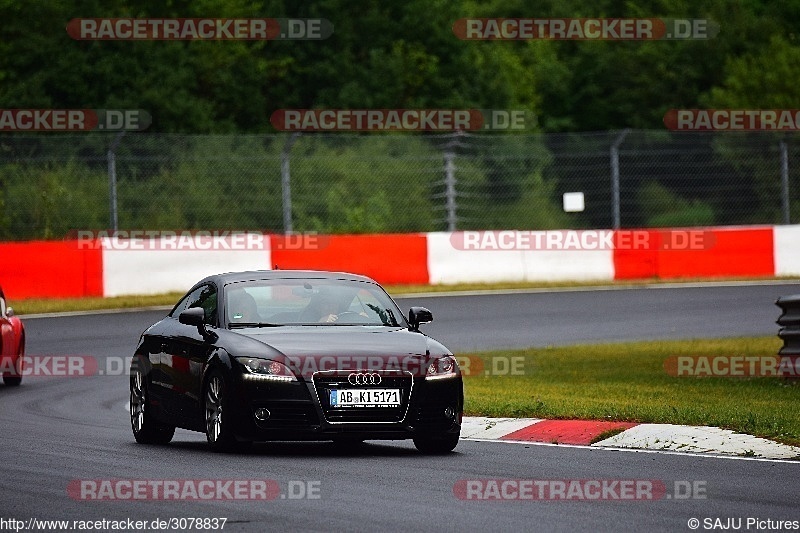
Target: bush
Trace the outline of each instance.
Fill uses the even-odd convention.
[[[656,181],[649,181],[638,191],[637,200],[640,210],[645,214],[645,225],[651,227],[671,227],[706,226],[714,224],[715,214],[713,208],[708,204],[696,199],[688,200],[678,196]]]
[[[108,227],[108,186],[106,177],[88,169],[85,165],[74,161],[63,163],[13,163],[0,167],[0,182],[6,184],[4,213],[8,220],[7,231],[12,238],[23,239],[41,238],[48,239],[63,237],[72,230],[83,229],[98,229]]]

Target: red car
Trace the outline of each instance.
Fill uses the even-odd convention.
[[[7,307],[5,297],[1,287],[0,289],[0,371],[3,376],[4,383],[8,386],[16,386],[20,384],[22,379],[22,360],[24,356],[25,342],[24,326],[11,307]]]

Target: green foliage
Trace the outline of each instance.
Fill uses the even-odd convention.
[[[683,199],[670,191],[662,185],[654,181],[650,181],[639,190],[637,198],[640,208],[646,215],[646,225],[652,227],[672,227],[705,226],[714,225],[714,211],[711,206],[696,199],[690,200]]]
[[[392,230],[391,207],[384,191],[380,190],[375,194],[371,194],[359,201],[350,193],[345,183],[340,182],[330,188],[326,195],[326,204],[329,220],[326,224],[319,224],[320,231],[327,233],[385,233]]]
[[[142,177],[120,174],[120,205],[124,207],[120,212],[120,227],[143,229],[174,229],[259,230],[280,227],[281,215],[279,170],[280,166],[280,147],[266,143],[260,138],[252,136],[196,136],[189,138],[184,150],[171,161],[163,163],[155,175]],[[118,164],[121,168],[126,160],[120,159]]]
[[[773,35],[767,45],[750,53],[727,59],[726,74],[721,84],[712,88],[705,101],[711,108],[732,108],[795,109],[800,98],[800,87],[795,81],[797,64],[800,63],[800,44],[794,44],[779,35]]]
[[[107,200],[107,180],[105,175],[91,171],[84,165],[69,161],[64,164],[47,164],[40,166],[21,164],[0,165],[0,183],[6,183],[5,217],[14,229],[14,237],[39,238],[47,239],[61,237],[73,230],[106,227],[108,219]]]
[[[282,229],[280,175],[281,141],[245,139],[237,135],[275,133],[268,119],[275,110],[290,108],[461,108],[523,110],[537,114],[540,130],[552,132],[663,128],[662,119],[668,109],[701,107],[796,108],[800,90],[794,75],[800,56],[798,2],[654,0],[574,0],[537,2],[535,10],[524,0],[411,0],[407,2],[323,0],[307,3],[240,0],[141,2],[117,0],[1,0],[3,37],[0,41],[0,108],[45,108],[144,109],[153,117],[150,132],[190,136],[138,141],[135,154],[122,143],[118,155],[121,228],[235,228]],[[442,150],[431,139],[403,137],[406,147],[384,135],[349,144],[327,138],[303,139],[292,152],[294,229],[339,232],[434,230],[444,228]],[[28,157],[51,156],[49,164],[27,164],[24,150],[0,161],[0,237],[56,237],[73,228],[102,228],[109,225],[105,152],[113,137],[88,136],[57,147],[31,142]],[[545,167],[552,161],[544,147],[528,146],[528,157],[511,156],[522,140],[502,135],[487,149],[457,154],[460,227],[547,228],[579,224],[608,225],[607,193],[598,190],[580,218],[568,218],[560,211],[557,191],[595,187],[605,176],[551,176]],[[325,41],[75,41],[64,31],[67,21],[79,17],[277,17],[326,18],[333,23],[334,34]],[[587,41],[461,41],[452,32],[453,21],[466,17],[622,17],[707,18],[721,26],[714,39],[637,42]],[[736,180],[749,184],[745,196],[752,221],[778,220],[776,172],[764,171],[775,153],[757,148],[750,163],[730,156],[731,146],[720,140],[715,149]],[[656,225],[728,222],[716,199],[689,200],[664,194],[636,182],[629,194],[643,206],[643,220]],[[670,209],[653,212],[653,197],[669,202]],[[230,140],[192,136],[231,134]],[[643,174],[640,183],[659,178]]]
[[[727,0],[692,2],[685,0],[643,0],[636,2],[570,0],[538,3],[534,14],[526,1],[414,1],[402,2],[323,0],[301,5],[274,0],[259,3],[242,0],[132,4],[118,0],[0,2],[0,17],[4,22],[0,54],[0,107],[41,107],[142,108],[153,115],[152,131],[197,133],[270,132],[268,117],[275,109],[299,107],[369,108],[432,107],[516,108],[539,112],[542,126],[549,131],[586,131],[624,128],[659,128],[666,109],[702,105],[773,106],[793,107],[799,88],[792,81],[799,54],[795,31],[800,23],[800,12],[795,3]],[[75,16],[112,17],[323,17],[333,22],[334,34],[325,41],[231,41],[197,42],[143,41],[74,41],[63,28]],[[453,21],[465,17],[633,17],[708,18],[721,26],[718,36],[707,40],[643,41],[461,41],[452,34]]]
[[[507,135],[488,139],[483,138],[463,154],[458,154],[455,160],[458,190],[464,191],[463,198],[459,199],[459,215],[464,221],[458,226],[468,229],[552,229],[569,227],[569,220],[560,207],[560,202],[555,193],[555,181],[544,179],[544,169],[551,163],[551,156],[539,137]]]
[[[295,145],[291,154],[292,196],[295,230],[342,233],[402,232],[432,230],[436,228],[430,182],[441,177],[441,153],[420,137],[401,135],[369,135],[347,138],[335,136],[304,136]]]
[[[0,238],[6,238],[9,234],[9,217],[8,212],[5,207],[4,193],[2,188],[0,188]]]

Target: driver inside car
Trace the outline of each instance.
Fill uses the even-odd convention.
[[[341,300],[331,291],[321,291],[310,300],[308,307],[304,312],[304,316],[313,321],[324,323],[330,323],[335,322],[338,318],[338,314],[343,311]]]
[[[312,297],[308,305],[301,315],[302,320],[311,322],[328,323],[336,322],[343,313],[365,316],[367,314],[348,311],[352,298],[352,294],[346,295],[337,293],[336,291],[328,289],[329,290],[321,290]]]

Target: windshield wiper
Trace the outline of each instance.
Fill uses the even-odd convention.
[[[399,325],[396,320],[394,314],[391,309],[383,309],[373,304],[368,304],[365,305],[373,310],[379,317],[381,321],[383,326],[390,326],[394,327]]]
[[[229,327],[232,329],[236,328],[255,327],[279,327],[284,324],[278,324],[262,322],[237,322],[229,324]]]

